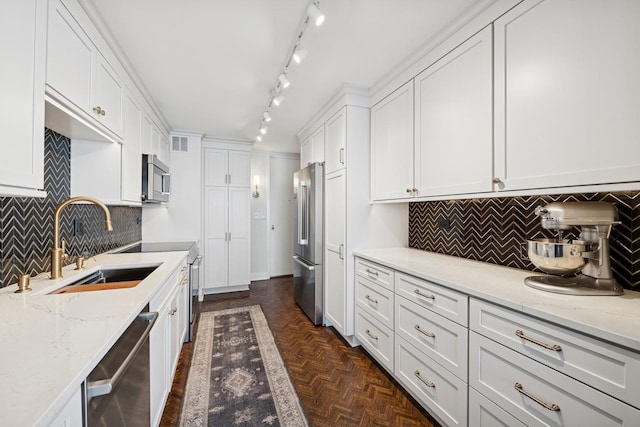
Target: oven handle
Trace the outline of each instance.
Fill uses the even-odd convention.
[[[135,358],[147,339],[154,324],[158,316],[158,312],[139,313],[138,318],[148,321],[148,324],[144,331],[132,350],[114,374],[112,378],[102,380],[87,382],[87,401],[95,397],[105,395],[111,393]]]

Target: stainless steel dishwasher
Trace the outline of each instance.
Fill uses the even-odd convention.
[[[122,426],[133,427],[150,425],[150,415],[149,334],[158,316],[157,312],[148,312],[148,304],[126,330],[89,375],[86,380],[84,390],[84,407],[85,425],[90,427],[99,426],[106,426],[113,427]]]

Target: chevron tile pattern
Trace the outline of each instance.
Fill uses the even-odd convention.
[[[49,270],[50,250],[53,245],[53,217],[56,206],[70,196],[70,139],[45,128],[45,147],[44,188],[47,192],[47,198],[22,198],[0,197],[0,287],[15,283],[19,274],[26,272],[33,276]],[[61,220],[61,236],[67,243],[68,252],[71,256],[67,263],[73,262],[74,257],[87,251],[93,254],[103,252],[141,239],[141,208],[117,207],[110,207],[114,231],[109,233],[104,230],[104,218],[102,212],[95,205],[73,205],[64,209]],[[82,219],[84,226],[84,234],[74,236],[74,219]]]
[[[525,241],[531,238],[553,237],[549,230],[543,230],[534,212],[535,207],[557,201],[605,201],[613,204],[617,207],[621,224],[613,227],[610,240],[612,269],[618,282],[625,288],[640,290],[640,192],[622,192],[618,193],[599,193],[481,199],[455,200],[411,203],[409,207],[409,247],[533,271],[537,270],[527,259]],[[450,220],[450,229],[437,225],[444,220]],[[575,236],[580,232],[578,227],[572,231]]]

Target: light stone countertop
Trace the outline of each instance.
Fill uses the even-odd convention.
[[[188,252],[155,252],[157,253],[102,254],[85,261],[85,271],[74,271],[74,264],[63,268],[63,278],[58,280],[30,279],[32,292],[25,294],[15,294],[16,284],[0,289],[0,424],[10,426],[34,426],[46,425],[54,418],[92,370],[133,320],[179,266]],[[67,284],[75,279],[101,267],[112,266],[122,267],[159,265],[157,269],[135,287],[131,288],[55,295],[46,294]]]
[[[474,297],[494,303],[607,341],[640,352],[640,292],[625,290],[623,296],[575,296],[552,293],[530,288],[524,284],[524,278],[538,273],[414,249],[402,248],[391,248],[387,249],[360,250],[352,252],[357,256],[464,293]]]

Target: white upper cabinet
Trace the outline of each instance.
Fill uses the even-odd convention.
[[[325,174],[329,174],[333,172],[344,168],[346,163],[346,145],[347,131],[346,127],[347,117],[347,111],[345,106],[325,122]]]
[[[311,136],[301,143],[300,150],[300,167],[303,168],[312,162],[313,154],[312,150],[313,148],[311,140]]]
[[[135,100],[129,93],[125,98],[124,111],[124,143],[121,148],[122,175],[121,176],[121,197],[123,201],[141,202],[142,170],[141,157],[142,119],[142,112]]]
[[[109,140],[121,142],[123,130],[123,116],[124,86],[121,78],[103,56],[79,23],[78,18],[88,26],[89,19],[74,2],[68,2],[74,6],[73,13],[59,0],[53,0],[49,7],[49,23],[48,27],[46,80],[47,100],[67,115],[52,115],[48,118],[47,125],[66,136],[86,138],[89,134],[71,121],[69,117],[87,127],[95,134]]]
[[[44,104],[43,99],[45,74],[46,34],[46,16],[47,4],[46,0],[12,0],[3,4],[4,12],[0,14],[0,56],[3,62],[1,67],[0,90],[2,97],[0,104],[0,130],[2,137],[0,144],[0,195],[44,196],[43,189],[44,157]]]
[[[414,181],[413,159],[414,155],[414,126],[413,119],[414,97],[413,79],[375,105],[371,109],[371,161],[372,167],[371,186],[372,200],[385,200],[411,198]]]
[[[577,2],[532,0],[523,3],[495,21],[495,175],[500,181],[495,190],[514,190],[640,181],[640,48],[640,1],[601,2],[597,1]]]
[[[415,78],[415,190],[415,196],[433,196],[492,191],[492,27],[488,26],[429,67]]]
[[[317,129],[307,138],[301,143],[301,159],[300,157],[301,169],[312,163],[317,162],[323,162],[325,153],[325,128],[323,124]]]
[[[223,186],[228,185],[232,187],[250,187],[250,167],[251,165],[250,152],[222,149],[206,149],[204,153],[205,175],[205,186]]]

